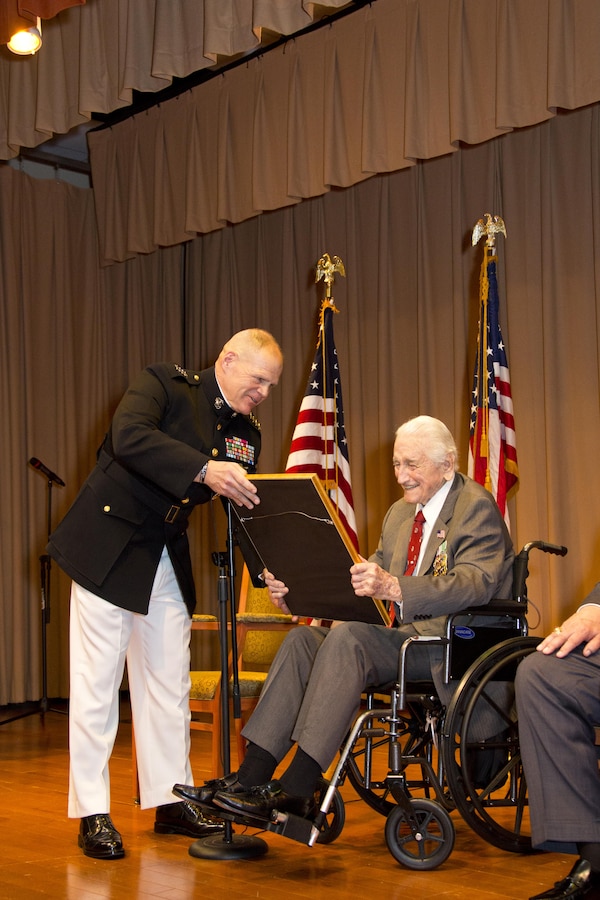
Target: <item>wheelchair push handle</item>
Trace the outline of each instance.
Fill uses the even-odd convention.
[[[544,552],[564,556],[568,553],[568,548],[562,545],[557,545],[541,541],[532,541],[534,542],[527,543],[520,552],[519,557],[520,557],[524,554],[528,556],[530,549],[539,549]]]
[[[544,552],[564,556],[568,553],[567,547],[561,545],[557,545],[542,541],[535,541],[526,543],[515,559],[514,563],[513,580],[513,598],[519,602],[526,602],[527,597],[526,590],[526,583],[529,573],[528,566],[529,554],[532,549],[538,549]]]

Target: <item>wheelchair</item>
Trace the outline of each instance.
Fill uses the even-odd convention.
[[[310,846],[334,842],[344,828],[345,805],[339,789],[348,780],[360,798],[385,818],[385,840],[390,853],[400,863],[413,870],[431,870],[444,863],[454,848],[455,830],[451,814],[455,809],[473,830],[491,844],[505,851],[527,852],[532,849],[528,829],[527,790],[520,757],[513,687],[517,664],[534,649],[542,638],[529,637],[526,616],[529,554],[533,549],[564,556],[568,548],[539,541],[526,544],[514,560],[512,599],[496,600],[449,617],[445,637],[414,636],[401,647],[397,682],[390,685],[374,686],[365,692],[365,707],[349,732],[330,781],[322,780],[317,789],[317,813],[313,821],[275,810],[270,819],[224,812],[208,805],[202,810],[209,819],[217,816],[242,825],[280,834]],[[444,681],[452,689],[447,709],[439,698],[433,682],[408,683],[405,666],[411,649],[416,643],[443,647]]]
[[[527,788],[520,757],[513,684],[518,663],[535,649],[541,638],[527,636],[527,585],[529,554],[533,549],[564,556],[568,548],[539,541],[526,544],[515,559],[512,600],[496,600],[449,617],[445,637],[409,637],[400,650],[398,680],[393,684],[366,691],[366,710],[359,715],[347,739],[321,805],[321,810],[335,809],[337,790],[347,778],[359,797],[385,818],[385,840],[394,859],[412,870],[431,870],[442,864],[452,852],[455,833],[451,813],[455,810],[480,837],[502,850],[523,853],[532,851],[528,824]],[[409,683],[406,678],[406,661],[415,643],[444,647],[444,682],[452,687],[450,702],[445,709],[432,682]],[[315,823],[310,843],[336,829],[336,815]],[[467,614],[484,625],[462,625]]]

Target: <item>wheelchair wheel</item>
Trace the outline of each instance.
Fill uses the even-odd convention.
[[[336,840],[342,831],[345,823],[345,806],[339,790],[336,789],[324,824],[317,838],[317,843],[324,844],[329,844]],[[329,784],[323,779],[319,779],[317,791],[320,803]]]
[[[388,816],[385,827],[385,838],[389,851],[396,860],[408,868],[418,870],[431,870],[439,866],[449,857],[454,845],[455,831],[449,815],[437,802],[426,799],[418,799],[409,801],[418,823],[419,835],[414,836],[407,820],[407,814],[402,806],[395,806]]]
[[[447,710],[441,744],[447,784],[458,811],[471,828],[488,842],[502,850],[514,852],[531,852],[531,844],[526,783],[521,760],[514,697],[514,680],[517,667],[521,660],[534,651],[541,638],[517,637],[505,641],[483,654],[464,675]],[[494,736],[481,739],[479,731],[483,722],[494,722]]]

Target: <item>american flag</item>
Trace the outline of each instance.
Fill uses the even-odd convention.
[[[508,495],[517,485],[519,478],[517,458],[515,428],[508,361],[499,323],[499,302],[496,269],[497,258],[486,245],[480,277],[480,313],[477,355],[474,372],[471,412],[468,474],[492,493],[508,525],[509,521],[507,506]]]
[[[321,308],[318,342],[303,400],[301,404],[286,466],[287,473],[316,473],[325,486],[351,541],[358,551],[358,545],[352,491],[348,450],[344,422],[342,392],[337,355],[333,332],[333,313],[338,311],[332,301],[325,299]]]

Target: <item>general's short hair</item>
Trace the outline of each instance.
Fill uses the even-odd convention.
[[[249,349],[269,352],[274,357],[278,357],[283,364],[283,353],[279,344],[272,334],[265,330],[258,328],[250,328],[235,333],[225,344],[221,352],[220,356],[232,350],[238,353]]]

